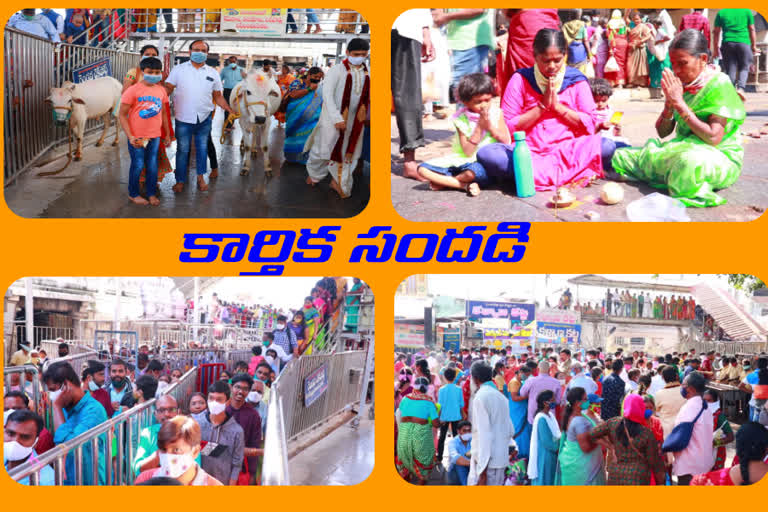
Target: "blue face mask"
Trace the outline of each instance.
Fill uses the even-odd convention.
[[[144,73],[143,78],[147,83],[151,84],[155,84],[159,83],[162,79],[162,75],[161,74],[155,75],[151,75],[145,74]]]
[[[197,51],[193,51],[190,56],[190,60],[195,63],[198,64],[203,63],[206,61],[207,57],[207,53],[205,52]]]
[[[644,415],[645,419],[647,419],[651,417],[653,413],[653,411],[649,409],[646,409]]]
[[[680,391],[680,393],[683,398],[687,399],[688,396],[687,389],[686,387],[681,386]]]
[[[230,68],[232,69],[236,69],[237,67],[237,63],[230,63]]]

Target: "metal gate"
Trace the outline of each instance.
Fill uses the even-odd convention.
[[[54,128],[51,108],[45,102],[52,87],[60,87],[64,82],[72,80],[72,70],[104,57],[110,57],[113,77],[121,81],[128,70],[138,64],[138,54],[117,50],[69,44],[54,44],[45,39],[6,27],[4,34],[4,78],[5,90],[4,113],[4,182],[6,187],[48,150],[67,142],[67,127]],[[104,127],[100,120],[94,119],[86,123],[86,134]]]

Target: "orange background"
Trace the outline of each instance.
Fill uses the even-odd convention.
[[[58,512],[76,512],[92,508],[156,507],[224,509],[233,508],[309,508],[313,511],[402,508],[407,510],[464,507],[495,508],[499,507],[594,508],[618,507],[625,512],[663,506],[680,510],[685,507],[759,507],[768,502],[768,479],[746,489],[604,488],[599,491],[525,488],[505,489],[417,488],[402,481],[394,471],[393,400],[392,385],[393,296],[398,284],[408,275],[418,273],[750,273],[768,277],[768,220],[765,215],[750,223],[625,224],[617,223],[534,223],[524,259],[518,264],[468,263],[430,264],[354,264],[346,262],[358,235],[375,225],[392,226],[395,233],[444,233],[446,228],[461,229],[469,223],[417,223],[406,221],[395,212],[390,199],[390,29],[399,12],[418,6],[402,1],[388,5],[299,2],[298,7],[355,8],[369,21],[372,37],[372,140],[371,199],[368,207],[355,218],[327,221],[291,219],[173,219],[151,220],[109,219],[23,219],[10,211],[3,200],[0,206],[0,224],[4,237],[0,289],[5,290],[12,282],[24,276],[235,275],[242,271],[257,271],[259,267],[246,263],[181,264],[178,260],[184,233],[252,233],[265,229],[315,229],[322,224],[343,226],[330,261],[324,264],[286,263],[285,275],[355,275],[370,284],[376,296],[378,388],[376,438],[377,464],[369,479],[353,488],[239,489],[228,488],[181,490],[173,488],[148,488],[132,491],[111,487],[93,488],[21,489],[2,471],[0,486],[5,507],[53,507]],[[167,1],[165,7],[204,7],[206,3]],[[3,23],[20,7],[6,3],[0,12]],[[591,0],[579,7],[617,7],[613,3]],[[665,2],[645,0],[642,8],[669,8]],[[466,7],[468,2],[447,0],[442,7]],[[538,3],[527,0],[516,2],[516,7],[542,7]],[[694,7],[723,7],[721,2],[698,2]],[[155,7],[157,2],[140,1],[132,7]],[[764,4],[752,0],[740,6],[756,9]],[[547,7],[577,7],[563,2],[551,2]],[[232,7],[260,7],[251,3],[235,2]]]

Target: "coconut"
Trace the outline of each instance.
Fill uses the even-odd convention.
[[[604,203],[609,205],[616,204],[622,201],[624,197],[624,191],[620,184],[613,182],[607,182],[601,189],[600,195],[601,199]]]

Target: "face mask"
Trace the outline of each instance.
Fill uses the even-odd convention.
[[[190,414],[192,415],[190,416],[196,421],[199,423],[201,422],[205,415],[205,411],[200,411],[202,412]]]
[[[249,401],[253,403],[258,403],[260,402],[262,398],[262,394],[258,392],[254,391],[253,391],[248,394],[247,399]]]
[[[207,53],[206,52],[196,51],[192,51],[190,57],[190,59],[193,63],[200,64],[206,61],[207,57]]]
[[[31,447],[25,447],[16,441],[4,442],[4,458],[10,461],[17,461],[25,459],[30,456],[37,442],[37,438]]]
[[[158,58],[157,56],[151,55],[143,55],[142,57],[141,55],[140,61],[142,61],[146,59],[151,57]]]
[[[320,79],[314,78],[313,78],[309,79],[310,84],[311,83],[315,83],[315,84],[320,82]]]
[[[48,396],[52,404],[53,403],[58,399],[58,398],[61,394],[63,390],[63,388],[59,388],[58,390],[54,391],[50,391],[48,392]]]
[[[582,411],[584,411],[588,410],[591,404],[587,401],[586,401],[582,403],[580,407]]]
[[[230,63],[230,65],[229,65],[231,69],[236,69],[237,67],[237,63]]]
[[[460,437],[462,441],[467,442],[471,440],[472,438],[472,434],[470,433],[464,433],[466,434],[461,434]]]
[[[27,15],[25,14],[23,15],[26,20],[31,21],[35,19],[35,15]]]
[[[350,64],[354,66],[358,66],[362,64],[365,60],[365,57],[348,57],[348,60]]]
[[[151,75],[145,74],[144,73],[143,78],[148,84],[155,84],[159,83],[162,79],[162,75]]]
[[[285,323],[278,323],[277,326],[277,328],[281,330],[285,328]]]
[[[265,359],[268,364],[270,364],[270,367],[274,362],[275,361],[274,358],[272,356],[266,356]]]
[[[157,391],[157,393],[162,393],[169,387],[169,383],[163,381],[159,381],[161,382],[158,382]]]
[[[100,389],[100,385],[99,387],[92,379],[89,383],[89,390],[93,392],[94,392]]]
[[[208,410],[210,411],[211,415],[218,415],[225,411],[226,407],[226,404],[223,404],[218,402],[212,401],[208,401]]]
[[[550,413],[554,413],[556,409],[557,405],[556,403],[552,402],[550,404],[549,402],[550,412]]]
[[[175,454],[159,453],[159,462],[161,467],[167,474],[170,478],[176,478],[182,475],[191,467],[195,464],[194,459],[190,453],[180,454]]]
[[[681,385],[680,392],[681,396],[686,399],[688,398],[687,388],[682,386]]]
[[[644,413],[645,420],[651,417],[653,413],[653,411],[649,409],[646,409]]]

